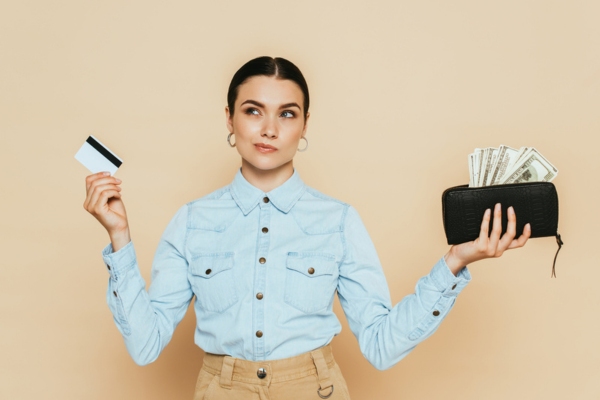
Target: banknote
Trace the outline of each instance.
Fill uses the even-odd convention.
[[[496,161],[492,167],[492,176],[488,186],[498,184],[503,175],[514,165],[518,157],[519,151],[508,146],[502,145],[498,148],[498,155]]]
[[[491,183],[491,179],[493,175],[493,168],[492,168],[495,163],[496,159],[498,155],[498,149],[494,148],[489,148],[486,160],[486,169],[483,175],[482,186],[489,186]]]
[[[473,183],[474,184],[471,185],[475,187],[479,185],[479,173],[481,169],[481,164],[480,162],[482,150],[478,148],[477,147],[471,155],[470,154],[472,165],[472,175],[470,179]]]
[[[522,147],[518,150],[505,145],[501,145],[497,148],[490,147],[486,148],[478,148],[468,157],[469,163],[469,172],[470,176],[469,183],[469,187],[481,187],[502,184],[541,181],[551,181],[557,176],[558,170],[536,149],[532,147]]]
[[[518,161],[511,171],[506,174],[502,183],[542,182],[548,182],[554,179],[558,175],[558,170],[539,153],[535,148],[530,148]]]
[[[474,168],[473,164],[474,160],[474,154],[469,154],[468,157],[468,163],[470,180],[469,181],[469,187],[473,187],[474,185],[473,178],[474,180]]]

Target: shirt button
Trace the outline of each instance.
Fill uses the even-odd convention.
[[[207,275],[211,274],[212,270],[210,269],[208,269],[205,271],[206,275]]]
[[[257,292],[256,297],[258,300],[262,300],[263,299],[263,295],[262,293],[258,293]]]
[[[106,264],[108,265],[106,265],[108,270],[110,271],[111,269],[110,265]]]
[[[440,315],[440,312],[438,310],[434,310],[436,311],[433,311],[433,315],[436,316],[436,317]]]
[[[261,338],[263,336],[263,332],[259,330],[259,331],[256,332],[256,337]]]
[[[457,286],[457,284],[455,284],[452,286],[452,290],[454,290]]]
[[[267,227],[263,227],[262,230],[262,232],[266,234],[267,232],[268,234],[268,230],[269,231]]]
[[[118,295],[116,291],[113,291],[113,295],[116,297],[118,297]]]
[[[308,269],[308,273],[311,275],[314,274],[315,270],[315,269],[311,267],[311,268]]]
[[[259,260],[260,265],[261,264],[265,264],[266,263],[266,259],[263,257],[262,256]]]
[[[258,378],[263,379],[267,376],[267,373],[265,369],[264,368],[260,368],[257,370],[257,374]]]
[[[264,197],[263,200],[264,203],[269,203],[269,198],[268,197]]]

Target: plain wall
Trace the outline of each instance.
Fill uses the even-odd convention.
[[[72,157],[89,134],[95,135],[125,160],[119,172],[142,274],[149,281],[151,260],[163,229],[179,207],[230,182],[240,164],[238,153],[227,145],[224,111],[226,90],[231,76],[245,61],[260,55],[284,56],[296,63],[306,75],[312,96],[308,151],[297,155],[294,164],[307,184],[357,207],[379,251],[394,303],[413,291],[414,285],[447,251],[441,216],[441,193],[448,187],[468,182],[467,156],[476,146],[534,146],[560,170],[556,183],[560,201],[559,229],[566,243],[557,260],[557,279],[549,278],[556,246],[554,238],[533,239],[525,248],[470,266],[473,279],[438,332],[392,369],[379,373],[365,361],[337,303],[336,310],[345,327],[332,344],[354,399],[600,399],[600,352],[598,235],[600,94],[600,3],[594,0],[552,1],[533,0],[483,1],[239,1],[209,2],[105,1],[22,1],[0,4],[0,172],[1,176],[0,399],[191,399],[203,352],[193,344],[194,314],[189,311],[159,360],[147,367],[137,367],[129,357],[104,300],[108,276],[99,253],[109,238],[101,226],[83,210],[85,169]]]

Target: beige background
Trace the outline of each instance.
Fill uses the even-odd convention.
[[[447,187],[468,182],[467,155],[474,147],[534,145],[559,168],[560,229],[566,244],[558,259],[557,280],[549,277],[556,244],[552,238],[532,240],[525,248],[472,266],[473,279],[438,332],[392,369],[379,373],[364,360],[337,304],[345,329],[334,341],[335,354],[348,381],[353,399],[600,399],[600,354],[598,234],[600,95],[600,3],[594,0],[424,1],[351,2],[347,1],[260,2],[36,1],[3,1],[0,7],[0,168],[2,183],[0,310],[0,399],[190,399],[203,353],[193,345],[194,315],[189,312],[157,363],[141,368],[130,360],[105,303],[107,275],[99,254],[108,237],[99,224],[83,210],[85,169],[72,157],[89,134],[95,134],[126,161],[117,176],[124,180],[124,194],[143,275],[148,279],[154,250],[165,226],[179,206],[230,182],[239,164],[238,154],[227,146],[223,111],[228,80],[242,63],[258,55],[277,55],[291,59],[305,72],[312,94],[309,151],[298,155],[295,163],[307,184],[357,207],[377,246],[395,303],[412,291],[415,283],[447,250],[441,220],[441,193]]]

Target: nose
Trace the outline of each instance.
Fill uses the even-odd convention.
[[[277,126],[276,121],[270,118],[265,119],[265,120],[261,134],[262,137],[266,137],[270,139],[274,139],[278,137],[278,130]]]

